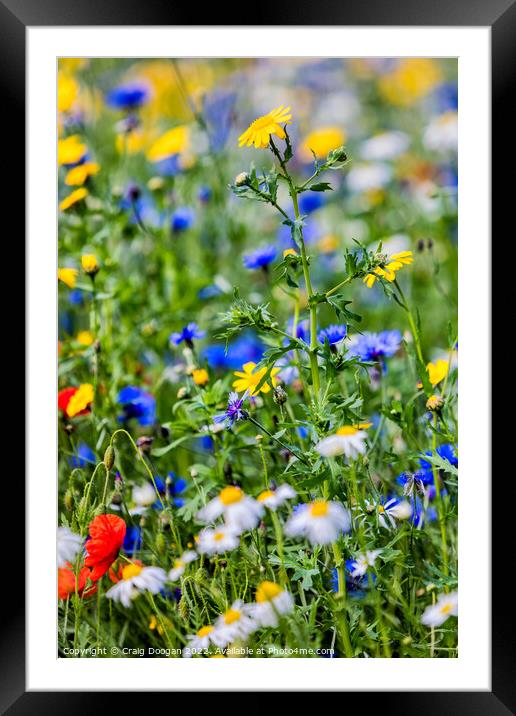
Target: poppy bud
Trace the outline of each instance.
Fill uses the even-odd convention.
[[[73,496],[71,491],[67,490],[64,497],[64,502],[65,508],[70,512],[73,508]]]
[[[115,459],[115,451],[111,443],[106,449],[103,460],[106,470],[110,471],[114,465]]]

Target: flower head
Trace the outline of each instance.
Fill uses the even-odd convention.
[[[329,436],[323,439],[315,446],[315,450],[320,453],[323,457],[333,457],[344,454],[348,458],[355,459],[361,454],[365,454],[366,450],[366,446],[365,441],[367,437],[367,433],[358,426],[343,426],[337,430],[335,434]]]
[[[66,599],[72,594],[78,593],[80,597],[90,596],[96,592],[96,585],[90,585],[87,587],[88,580],[91,580],[91,573],[89,567],[82,567],[76,577],[75,571],[71,563],[67,561],[64,565],[58,568],[58,599]]]
[[[215,624],[218,640],[220,646],[225,646],[237,640],[244,640],[260,626],[250,615],[250,605],[245,605],[242,600],[238,600],[233,603],[229,609],[216,620]]]
[[[254,620],[262,627],[277,627],[279,623],[279,619],[283,616],[291,613],[294,608],[294,597],[287,591],[274,582],[264,581],[259,584],[256,591],[255,603],[249,606],[249,613]]]
[[[372,273],[367,273],[363,280],[367,287],[371,288],[379,277],[389,282],[393,282],[396,277],[396,272],[402,269],[406,265],[410,265],[413,261],[413,256],[412,251],[403,251],[392,255],[383,266],[377,266]]]
[[[228,429],[236,422],[240,420],[244,420],[248,418],[248,413],[242,407],[248,395],[247,391],[240,399],[237,392],[230,392],[226,412],[218,415],[213,418],[214,423],[217,424],[222,422],[226,422]]]
[[[112,89],[106,96],[106,103],[114,109],[127,111],[136,109],[140,107],[148,101],[150,97],[149,89],[147,85],[134,83],[119,86]]]
[[[72,387],[61,390],[58,395],[58,408],[63,411],[66,417],[73,417],[88,413],[94,397],[93,386],[90,384],[82,384],[78,387]]]
[[[160,162],[170,157],[181,154],[188,149],[190,133],[187,126],[182,125],[169,130],[165,133],[152,144],[147,153],[147,158],[152,162]]]
[[[350,566],[350,571],[351,577],[360,577],[366,574],[368,568],[374,566],[376,559],[381,553],[382,550],[379,549],[375,550],[368,550],[363,554],[359,554],[356,559],[351,561]]]
[[[412,514],[412,509],[409,503],[405,500],[401,500],[397,498],[391,498],[382,500],[376,504],[368,505],[368,511],[376,511],[379,525],[386,529],[392,529],[396,528],[396,520],[404,520],[410,518]]]
[[[402,338],[401,333],[397,330],[385,330],[378,333],[367,332],[357,337],[350,345],[349,352],[352,356],[356,356],[365,361],[370,361],[381,362],[384,358],[393,356],[398,350],[401,344]]]
[[[107,598],[121,603],[124,607],[129,608],[133,600],[146,590],[152,594],[157,594],[162,590],[167,578],[167,573],[162,568],[153,566],[148,568],[138,561],[134,561],[123,566],[120,571],[120,577],[114,586],[109,589],[106,593]]]
[[[439,595],[435,604],[426,607],[421,618],[421,622],[426,626],[433,627],[439,627],[451,616],[457,616],[458,612],[458,595],[456,590],[447,594],[445,593]]]
[[[327,341],[330,345],[334,345],[340,342],[346,337],[347,333],[347,325],[338,325],[334,324],[328,326],[324,329],[319,332],[318,337],[319,342],[323,344]]]
[[[173,582],[176,581],[183,575],[187,565],[192,562],[199,558],[196,552],[192,550],[188,550],[182,553],[180,558],[174,561],[173,566],[168,575],[169,580]]]
[[[257,498],[257,501],[270,509],[274,511],[284,504],[288,500],[294,498],[297,494],[293,487],[287,483],[278,486],[275,490],[266,490],[260,493]]]
[[[178,345],[184,342],[191,347],[194,339],[201,339],[205,337],[206,333],[205,331],[199,329],[196,323],[192,322],[187,325],[188,326],[183,327],[181,331],[172,333],[169,338],[170,342]]]
[[[308,134],[302,143],[301,148],[302,157],[304,161],[313,161],[313,152],[317,159],[325,159],[329,152],[338,148],[344,145],[346,138],[345,134],[341,128],[334,126],[329,126],[317,129]]]
[[[239,532],[252,529],[257,525],[264,511],[263,506],[257,501],[251,497],[245,494],[241,488],[236,486],[229,486],[222,489],[217,497],[213,499],[202,509],[196,514],[196,519],[201,522],[207,523],[215,521],[219,516],[224,516],[226,523],[236,531]]]
[[[174,233],[179,233],[188,230],[195,223],[195,214],[194,210],[188,207],[179,207],[173,212],[171,219],[171,228]]]
[[[81,536],[73,533],[68,527],[59,527],[57,531],[57,554],[58,566],[59,568],[64,567],[66,563],[73,562],[82,547],[83,540]]]
[[[78,269],[72,268],[58,268],[58,279],[64,283],[70,288],[74,288],[75,286],[78,273]]]
[[[266,269],[270,263],[271,263],[275,260],[277,253],[276,247],[272,245],[268,245],[257,249],[252,253],[244,255],[243,259],[243,263],[246,268],[254,270],[261,268]]]
[[[103,514],[95,517],[89,526],[89,538],[85,545],[86,552],[85,565],[92,568],[91,575],[92,581],[96,581],[106,573],[112,564],[117,558],[125,537],[126,531],[126,524],[123,519],[115,515],[109,514]]]
[[[88,149],[86,145],[82,141],[78,135],[71,135],[58,141],[58,162],[59,166],[64,165],[74,165],[83,160],[87,153]]]
[[[83,187],[80,187],[72,192],[61,201],[58,208],[62,211],[64,211],[85,198],[89,193],[87,189]]]
[[[256,370],[256,363],[251,361],[246,363],[242,367],[242,371],[235,371],[234,375],[237,376],[237,380],[234,381],[232,385],[238,391],[248,391],[251,396],[257,395],[261,392],[265,393],[269,393],[272,387],[276,387],[277,381],[274,376],[280,372],[280,368],[272,368],[269,375],[271,384],[266,380],[258,390],[258,385],[262,379],[266,374],[268,369],[266,367]]]
[[[267,148],[271,135],[275,135],[280,139],[285,139],[285,132],[281,124],[289,124],[292,120],[292,116],[290,112],[290,107],[285,107],[282,105],[277,108],[272,110],[267,114],[260,117],[253,121],[246,131],[239,137],[239,147],[245,146],[249,147],[253,145],[257,148]]]
[[[194,369],[192,372],[192,378],[195,384],[202,386],[209,382],[209,376],[207,371],[203,368],[200,369]]]
[[[285,526],[285,533],[289,536],[305,536],[313,545],[325,545],[336,541],[342,532],[348,532],[351,528],[351,514],[339,501],[328,501],[320,499],[313,502],[299,506],[287,522]]]
[[[65,178],[65,184],[68,186],[82,186],[90,176],[93,176],[100,171],[100,165],[94,162],[85,162],[70,169]]]
[[[431,385],[434,386],[436,385],[444,379],[448,373],[449,369],[449,363],[447,360],[439,359],[435,363],[429,362],[426,367]]]
[[[94,276],[99,270],[99,265],[97,257],[93,254],[85,254],[81,256],[81,265],[84,272],[90,276]]]
[[[239,532],[230,526],[224,525],[216,528],[206,528],[201,531],[196,539],[197,544],[197,548],[200,554],[214,555],[215,554],[221,554],[227,551],[231,551],[239,546]]]
[[[156,406],[155,397],[135,386],[127,386],[119,391],[117,401],[122,407],[123,414],[119,417],[119,421],[124,422],[135,417],[141,426],[148,426],[153,424],[155,420]]]

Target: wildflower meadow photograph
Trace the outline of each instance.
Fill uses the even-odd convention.
[[[57,650],[61,658],[458,658],[458,247],[457,243],[458,123],[457,59],[423,57],[161,58],[60,58],[57,69],[58,299]]]

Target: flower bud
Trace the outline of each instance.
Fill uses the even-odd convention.
[[[115,459],[115,451],[111,443],[106,449],[103,460],[106,470],[110,471],[114,465]]]
[[[273,400],[277,405],[282,405],[286,402],[288,398],[287,394],[284,389],[280,386],[276,386],[273,391]]]
[[[71,490],[67,490],[64,497],[64,502],[65,508],[70,512],[73,508],[73,496]]]
[[[444,400],[441,396],[435,395],[431,395],[426,402],[426,406],[428,410],[437,412],[441,410],[444,404]]]
[[[247,172],[240,172],[235,179],[235,186],[239,187],[247,185],[249,182],[249,176]]]
[[[86,254],[81,256],[81,264],[84,272],[88,275],[93,277],[97,274],[100,268],[97,258],[94,254]]]

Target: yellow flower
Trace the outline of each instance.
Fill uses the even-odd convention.
[[[208,382],[209,378],[208,372],[204,369],[194,369],[192,372],[192,376],[193,380],[196,385],[204,385]]]
[[[137,129],[127,133],[121,134],[117,134],[115,142],[116,149],[119,154],[124,154],[126,153],[130,155],[140,152],[148,142],[148,134]]]
[[[62,211],[66,210],[72,206],[86,197],[89,193],[87,189],[83,187],[75,190],[61,201],[58,208]]]
[[[318,247],[322,253],[330,253],[336,251],[338,247],[339,241],[336,236],[331,234],[327,234],[321,238],[318,242]]]
[[[94,338],[91,332],[85,330],[78,333],[76,338],[77,342],[86,347],[90,346],[93,342]]]
[[[83,269],[86,274],[91,275],[95,275],[99,270],[99,264],[97,258],[94,254],[86,254],[81,257],[81,264]]]
[[[289,255],[296,256],[298,255],[296,251],[292,248],[290,248],[283,251],[283,257],[285,257]]]
[[[378,266],[373,271],[373,273],[367,273],[363,280],[367,287],[371,289],[378,277],[382,278],[390,282],[394,281],[396,277],[396,272],[403,268],[404,265],[409,265],[414,261],[412,251],[404,251],[392,255],[389,259],[388,263],[383,267]]]
[[[58,280],[60,280],[64,283],[70,288],[74,288],[75,286],[78,273],[78,270],[74,268],[58,268]]]
[[[268,368],[263,368],[253,372],[256,366],[255,362],[248,362],[242,366],[243,372],[235,371],[234,374],[238,379],[233,382],[233,386],[238,392],[243,391],[248,391],[251,396],[256,395],[261,392],[266,393],[270,392],[271,388],[268,382],[264,382],[260,389],[256,390],[257,385],[266,373]],[[273,377],[281,370],[279,368],[273,368],[270,373],[271,381],[273,388],[278,381]]]
[[[60,166],[64,164],[75,164],[87,153],[87,146],[83,143],[78,135],[72,135],[58,141],[58,165]]]
[[[79,93],[79,85],[73,77],[65,73],[60,72],[58,76],[58,112],[66,112],[71,109]]]
[[[442,359],[440,359],[435,362],[435,364],[431,362],[427,364],[426,369],[429,375],[429,379],[432,386],[437,385],[440,381],[444,379],[448,372],[449,368],[449,361]]]
[[[71,397],[66,409],[66,412],[69,417],[73,417],[85,409],[88,405],[92,403],[94,395],[92,384],[81,384],[75,393]]]
[[[69,186],[79,186],[85,183],[88,178],[98,173],[100,166],[94,162],[86,162],[70,169],[65,178],[65,184]]]
[[[239,148],[245,145],[249,147],[253,145],[257,148],[267,148],[271,134],[275,134],[279,139],[284,139],[286,135],[283,128],[279,124],[289,124],[292,120],[292,116],[290,113],[290,107],[285,107],[282,105],[277,108],[272,110],[267,114],[260,117],[253,121],[246,131],[239,137]]]
[[[400,61],[394,70],[380,77],[378,84],[380,93],[392,104],[400,106],[409,106],[426,95],[434,88],[441,78],[441,73],[438,65],[434,60],[426,58],[409,58]]]
[[[318,159],[326,158],[329,152],[340,147],[345,143],[346,137],[345,133],[338,127],[331,126],[321,128],[313,131],[305,138],[301,146],[301,152],[304,160],[309,161],[313,159],[312,150]]]
[[[147,153],[147,158],[153,162],[158,162],[171,156],[182,153],[188,149],[189,141],[189,130],[187,126],[183,125],[174,128],[168,131],[160,137],[152,144]]]

